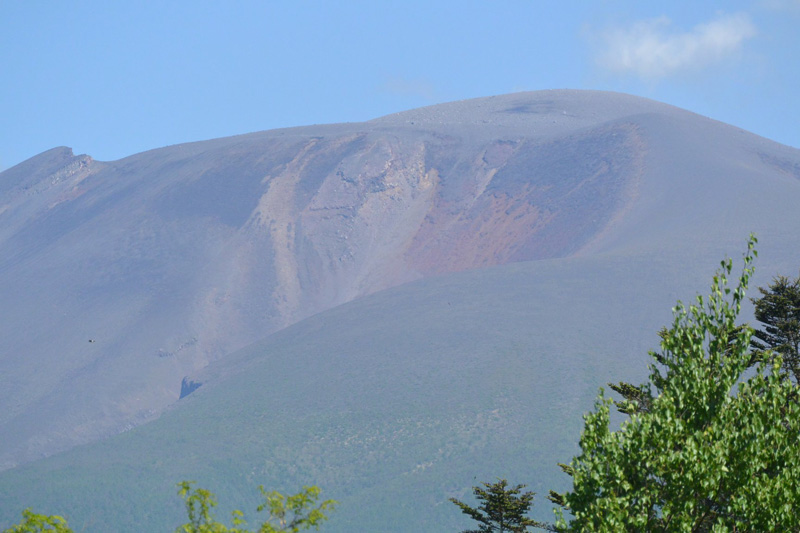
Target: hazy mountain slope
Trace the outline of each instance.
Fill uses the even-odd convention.
[[[745,239],[700,250],[670,249],[660,254],[610,255],[520,263],[422,280],[381,292],[306,319],[209,367],[199,378],[207,382],[152,423],[100,442],[0,474],[0,523],[10,523],[23,506],[67,514],[72,524],[90,531],[105,531],[111,523],[115,531],[168,531],[183,517],[174,482],[192,478],[218,493],[221,502],[254,511],[257,484],[288,490],[315,482],[342,505],[325,531],[439,532],[467,526],[448,496],[467,497],[470,485],[499,476],[530,484],[539,494],[536,515],[546,520],[552,516],[542,495],[566,482],[555,462],[567,460],[575,450],[583,412],[591,408],[598,387],[611,380],[642,380],[646,374],[647,350],[657,346],[657,330],[670,321],[670,306],[707,288],[710,277],[725,252],[740,258]],[[756,283],[766,282],[783,245],[767,239],[762,245]]]
[[[695,276],[685,276],[667,257],[658,259],[578,259],[525,263],[431,279],[385,291],[310,318],[232,356],[204,374],[205,384],[155,421],[105,441],[5,472],[0,478],[0,524],[10,522],[24,506],[66,514],[77,527],[100,532],[113,522],[115,531],[166,531],[176,526],[181,515],[173,483],[182,479],[197,479],[220,494],[222,502],[251,503],[258,483],[291,491],[303,483],[317,483],[343,504],[327,531],[444,531],[460,525],[458,510],[445,500],[450,496],[464,497],[472,480],[508,475],[543,494],[559,480],[555,463],[568,458],[577,440],[581,413],[591,406],[598,385],[615,378],[640,379],[646,372],[644,353],[656,343],[656,329],[668,321],[674,292],[696,284]],[[703,261],[703,270],[713,271],[715,261]]]
[[[303,483],[318,483],[343,504],[330,531],[438,531],[464,524],[445,498],[465,495],[474,481],[506,474],[542,493],[562,479],[553,463],[568,458],[577,439],[581,412],[590,408],[598,386],[611,379],[637,379],[646,375],[647,356],[675,301],[703,290],[723,255],[739,255],[750,230],[761,237],[757,284],[766,284],[774,273],[794,273],[800,264],[800,152],[661,103],[609,93],[549,91],[460,102],[397,114],[366,123],[281,130],[162,149],[103,164],[58,148],[0,174],[0,365],[0,452],[6,466],[151,419],[177,397],[183,376],[204,384],[153,422],[105,441],[0,474],[0,515],[5,524],[26,506],[67,514],[86,530],[166,530],[176,525],[181,513],[172,483],[185,478],[200,480],[228,502],[244,505],[258,483],[291,491]],[[271,332],[264,340],[225,358],[229,352]],[[363,297],[380,289],[433,274],[438,275]]]
[[[56,148],[0,174],[0,352],[0,464],[9,466],[123,429],[153,417],[179,396],[181,380],[234,350],[305,317],[378,290],[424,276],[518,261],[574,256],[667,257],[680,251],[727,250],[753,229],[784,251],[771,260],[795,269],[799,151],[669,106],[619,94],[573,91],[548,91],[487,98],[429,107],[362,123],[281,130],[164,148],[106,164]]]
[[[365,123],[280,130],[159,149],[105,164],[63,148],[51,150],[0,174],[0,295],[6,304],[0,312],[0,406],[0,466],[8,466],[124,429],[149,418],[178,397],[182,377],[238,348],[309,315],[372,292],[425,275],[529,259],[564,256],[578,251],[618,218],[634,197],[642,171],[643,141],[628,116],[650,108],[677,113],[673,108],[619,94],[564,92],[510,95],[428,108]]]

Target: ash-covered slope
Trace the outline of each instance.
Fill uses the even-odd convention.
[[[124,429],[153,417],[178,398],[182,380],[233,351],[312,314],[374,292],[421,277],[507,263],[584,255],[661,253],[682,246],[696,249],[743,238],[752,229],[780,240],[794,235],[800,158],[797,151],[673,107],[626,95],[576,91],[545,91],[479,99],[424,108],[363,123],[278,130],[159,149],[112,162],[98,162],[64,148],[51,150],[0,174],[0,365],[0,466],[7,467]]]
[[[744,238],[730,244],[717,243],[705,249],[668,249],[662,254],[617,254],[524,262],[428,278],[382,291],[305,319],[209,366],[201,377],[206,383],[151,422],[114,437],[0,473],[0,527],[17,522],[22,508],[65,515],[76,531],[117,532],[170,531],[186,520],[174,483],[190,479],[219,495],[218,519],[225,520],[233,507],[243,510],[251,523],[256,522],[257,485],[292,493],[308,483],[322,486],[324,496],[341,502],[324,531],[334,533],[359,531],[388,533],[460,531],[472,525],[447,498],[471,499],[470,486],[502,476],[538,492],[533,514],[540,520],[552,520],[547,490],[565,490],[568,479],[557,465],[575,454],[584,412],[592,407],[599,386],[613,380],[642,381],[647,373],[647,350],[657,347],[657,330],[670,322],[670,306],[707,288],[713,270],[725,253],[737,258],[744,248]],[[771,239],[761,239],[756,283],[764,284],[778,265],[771,259],[790,256]]]

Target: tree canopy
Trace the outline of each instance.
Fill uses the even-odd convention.
[[[771,358],[778,354],[782,356],[783,367],[790,376],[794,378],[795,383],[800,383],[800,275],[794,279],[783,276],[777,276],[767,288],[758,287],[762,297],[750,299],[755,305],[754,314],[756,319],[762,324],[761,328],[754,331],[751,344],[757,355],[756,359]]]
[[[262,485],[258,487],[265,501],[257,507],[257,512],[267,511],[267,518],[254,533],[298,533],[305,530],[313,529],[318,530],[321,524],[328,519],[327,513],[333,510],[337,502],[333,500],[318,501],[321,490],[315,486],[306,486],[296,494],[287,496],[277,491],[267,492]],[[184,499],[189,522],[177,528],[174,533],[251,533],[251,530],[245,528],[244,514],[238,510],[232,512],[233,527],[229,528],[214,518],[212,510],[217,504],[215,496],[206,489],[193,488],[193,482],[185,481],[179,483],[179,495]]]
[[[758,363],[755,373],[745,379],[744,371],[750,366],[752,329],[735,323],[753,270],[755,237],[751,237],[737,288],[727,287],[733,263],[727,259],[713,278],[710,294],[687,308],[679,302],[675,309],[672,326],[662,332],[661,351],[651,353],[654,359],[648,383],[637,387],[622,382],[614,388],[624,396],[619,409],[630,416],[617,431],[610,430],[610,402],[601,391],[593,412],[585,416],[585,425],[580,441],[581,453],[563,468],[572,477],[573,489],[565,494],[551,493],[551,499],[569,511],[573,517],[558,516],[557,527],[563,531],[641,532],[694,531],[800,531],[800,396],[796,385],[781,375],[782,357],[780,353]]]
[[[465,530],[461,533],[523,533],[540,524],[526,516],[530,509],[535,494],[531,492],[521,492],[526,485],[517,485],[510,488],[506,479],[500,479],[494,483],[481,483],[485,488],[478,486],[472,487],[475,496],[481,503],[476,509],[455,498],[450,498],[450,501],[457,505],[464,513],[479,523],[478,529],[470,530]]]
[[[267,511],[268,515],[265,521],[254,531],[246,528],[247,524],[241,511],[233,511],[232,516],[233,527],[229,527],[213,518],[213,508],[218,504],[215,495],[208,490],[194,487],[194,482],[184,481],[178,484],[178,495],[184,499],[186,511],[189,521],[175,529],[175,533],[298,533],[305,530],[313,529],[318,530],[337,503],[332,500],[318,502],[321,490],[315,486],[305,487],[296,494],[287,496],[277,491],[267,492],[262,485],[258,487],[265,501],[257,507],[257,512]],[[20,523],[4,530],[3,533],[74,533],[63,517],[37,514],[27,509],[22,512],[23,518]],[[113,525],[107,529],[113,531]]]
[[[26,509],[22,511],[23,520],[20,523],[3,530],[3,533],[38,533],[42,532],[63,533],[73,533],[73,530],[69,528],[66,519],[60,516],[56,515],[49,516],[35,513],[30,509]]]

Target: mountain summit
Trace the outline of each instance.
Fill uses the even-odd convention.
[[[800,154],[797,150],[671,106],[636,97],[606,92],[558,90],[496,96],[415,109],[366,122],[282,129],[162,148],[106,163],[57,147],[0,173],[0,366],[0,467],[8,468],[125,430],[157,417],[182,394],[222,370],[227,355],[311,316],[374,293],[416,280],[508,264],[617,258],[663,258],[673,253],[718,253],[756,230],[778,266],[796,269],[796,228],[800,226]]]

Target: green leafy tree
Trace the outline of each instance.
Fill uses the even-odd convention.
[[[233,511],[232,518],[234,527],[230,528],[215,520],[213,514],[213,508],[217,506],[216,495],[205,489],[192,487],[194,482],[184,481],[178,484],[178,493],[184,500],[189,522],[176,528],[176,533],[236,533],[246,531],[237,527],[245,525],[243,520],[241,511]]]
[[[303,530],[313,529],[318,530],[320,525],[329,518],[325,513],[334,509],[336,502],[332,500],[327,500],[317,504],[321,490],[316,486],[304,487],[302,491],[294,495],[286,496],[276,491],[267,492],[261,485],[259,489],[266,501],[256,509],[260,512],[266,510],[269,514],[269,520],[262,524],[258,531],[260,533],[274,533],[281,532],[296,533]]]
[[[754,349],[758,360],[763,359],[770,360],[780,353],[782,357],[783,367],[794,379],[796,383],[800,383],[800,276],[794,279],[783,276],[776,276],[767,289],[758,287],[762,297],[751,299],[755,306],[754,314],[756,319],[763,324],[763,328],[755,330],[750,344]]]
[[[255,531],[259,533],[297,533],[301,531],[312,529],[318,530],[321,524],[328,519],[327,513],[333,510],[336,504],[335,500],[326,500],[318,503],[321,490],[315,486],[305,487],[297,494],[286,496],[277,491],[267,492],[262,485],[258,487],[265,501],[257,507],[257,512],[268,511],[268,517]],[[175,529],[176,533],[250,533],[241,511],[237,510],[232,512],[233,527],[229,528],[216,520],[213,515],[213,509],[217,504],[215,495],[206,489],[194,488],[192,481],[184,481],[178,484],[178,493],[184,500],[189,521]]]
[[[481,483],[485,488],[478,486],[473,487],[474,496],[481,502],[480,507],[474,508],[454,498],[450,498],[450,501],[457,505],[463,513],[479,523],[478,529],[472,530],[466,530],[462,533],[521,533],[529,531],[528,527],[537,527],[541,525],[526,516],[530,509],[535,495],[533,492],[521,492],[526,485],[517,485],[510,488],[506,479],[500,479],[494,483]]]
[[[755,238],[751,237],[737,288],[728,288],[731,260],[723,261],[721,270],[714,276],[709,297],[698,296],[696,304],[687,308],[678,302],[671,327],[662,332],[661,351],[654,354],[649,383],[638,387],[620,384],[625,399],[617,405],[630,416],[616,432],[610,429],[610,402],[601,391],[593,412],[585,416],[585,426],[580,441],[581,453],[562,469],[572,477],[573,489],[565,494],[551,493],[550,498],[572,514],[569,520],[559,512],[556,527],[562,531],[643,532],[696,531],[735,532],[800,531],[800,407],[798,386],[781,376],[781,355],[759,362],[755,373],[745,380],[743,375],[751,363],[750,345],[752,329],[735,324],[752,272]]]
[[[50,516],[46,515],[37,514],[26,508],[22,513],[23,517],[22,521],[18,524],[4,530],[3,533],[37,533],[42,532],[65,533],[73,533],[72,529],[68,528],[67,522],[63,517],[55,515]]]
[[[328,513],[333,510],[336,504],[335,500],[326,500],[319,503],[320,489],[315,486],[305,487],[297,494],[286,496],[277,491],[267,492],[262,485],[259,489],[265,501],[257,507],[258,512],[267,511],[269,517],[254,531],[258,533],[296,533],[311,529],[318,530],[321,524],[328,519]],[[178,484],[178,493],[184,500],[189,521],[175,529],[176,533],[254,533],[247,528],[243,513],[237,510],[232,512],[232,528],[215,520],[212,509],[218,505],[215,495],[206,489],[192,487],[194,482],[184,481]],[[1,533],[38,533],[42,532],[65,533],[73,533],[64,518],[56,515],[50,516],[33,513],[29,508],[22,512],[23,520],[18,524],[6,529]]]

